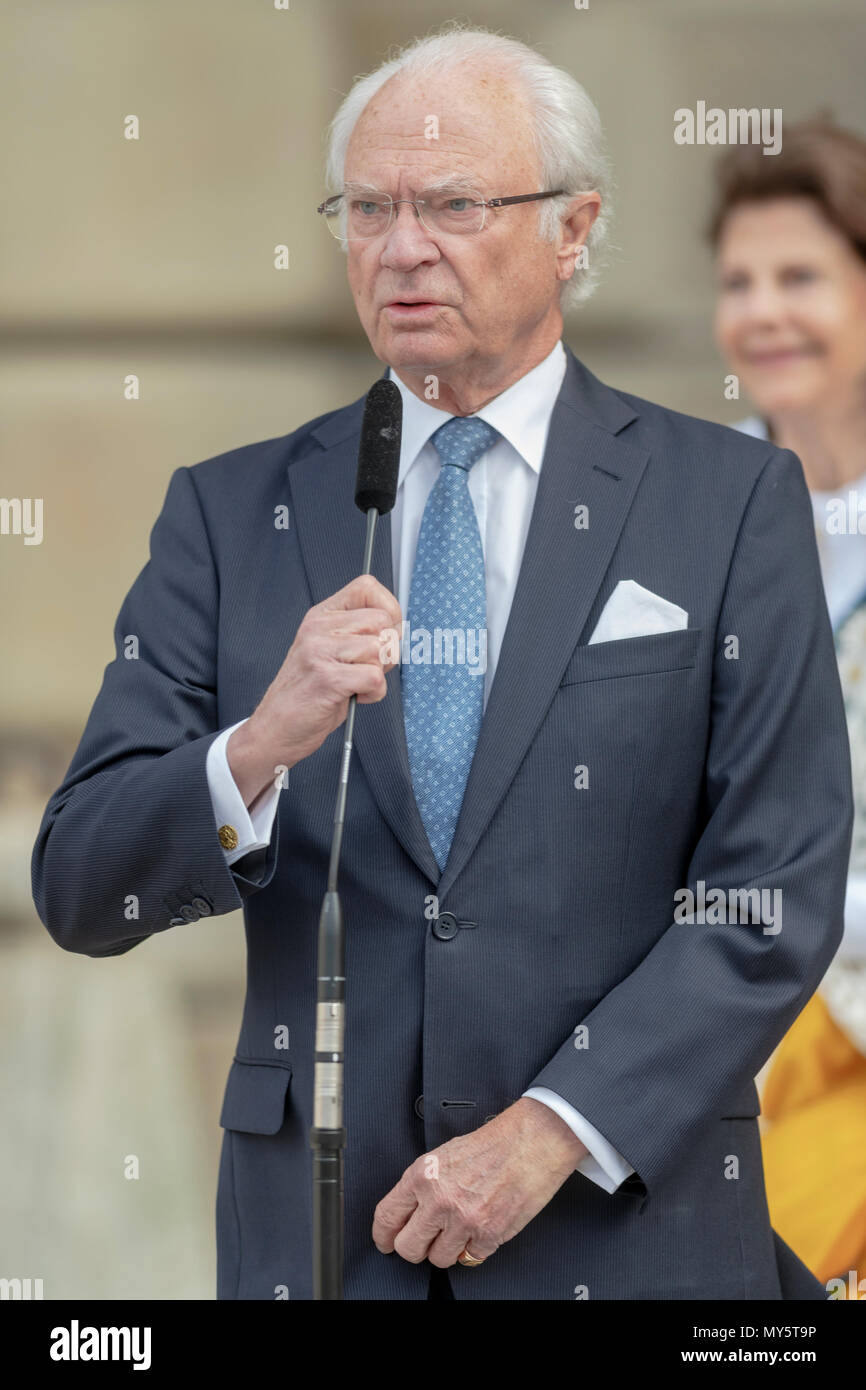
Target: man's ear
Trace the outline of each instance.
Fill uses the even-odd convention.
[[[560,221],[560,243],[557,252],[557,279],[566,280],[571,278],[580,249],[585,243],[593,223],[601,208],[601,197],[598,192],[592,191],[577,195],[571,201],[567,211]]]

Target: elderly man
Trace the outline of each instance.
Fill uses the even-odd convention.
[[[176,471],[151,538],[151,557],[120,609],[117,651],[68,774],[49,804],[34,852],[34,896],[44,924],[62,947],[97,957],[123,953],[159,931],[244,906],[248,947],[248,997],[220,1120],[225,1129],[217,1202],[220,1299],[311,1298],[310,1152],[316,937],[348,696],[360,699],[340,884],[347,921],[346,1202],[345,1296],[350,1299],[820,1299],[824,1290],[770,1227],[761,1164],[754,1076],[819,982],[840,939],[852,810],[846,731],[805,483],[795,455],[605,387],[562,345],[562,309],[592,289],[602,249],[608,177],[597,114],[580,86],[529,48],[485,32],[456,28],[417,43],[353,87],[332,124],[329,172],[334,191],[319,210],[347,254],[349,282],[366,336],[404,399],[398,501],[379,529],[372,577],[358,577],[361,534],[352,495],[363,401],[332,411],[285,436]],[[383,655],[389,635],[439,629],[484,635],[484,662],[451,663]],[[124,660],[123,640],[138,634],[140,659]]]

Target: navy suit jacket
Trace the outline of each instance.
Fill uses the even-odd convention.
[[[346,1145],[346,1298],[425,1299],[430,1268],[377,1252],[370,1235],[374,1207],[418,1155],[479,1126],[535,1084],[551,1087],[587,1117],[637,1170],[614,1195],[574,1172],[538,1216],[481,1267],[448,1271],[456,1299],[664,1299],[825,1297],[821,1286],[771,1229],[762,1174],[755,1075],[819,983],[840,941],[852,819],[851,776],[845,719],[805,477],[794,454],[606,387],[571,354],[553,416],[517,587],[448,862],[440,874],[413,798],[396,666],[383,701],[358,708],[340,882],[347,926]],[[151,556],[120,608],[112,660],[66,777],[48,804],[33,853],[33,892],[40,918],[61,947],[95,957],[122,954],[161,930],[196,930],[206,951],[208,917],[243,907],[248,945],[247,1001],[222,1106],[223,1145],[217,1198],[218,1298],[311,1298],[310,1148],[316,944],[342,747],[341,728],[287,774],[269,847],[228,868],[217,836],[204,764],[217,731],[250,714],[277,672],[306,612],[360,572],[364,523],[353,502],[363,398],[278,437],[175,471],[151,535]],[[588,645],[603,606],[620,579],[630,579],[688,610],[688,629]],[[781,890],[782,930],[751,923],[676,923],[675,893],[713,887]],[[392,589],[390,517],[378,527],[373,572]],[[128,634],[139,637],[138,659],[123,655]],[[137,895],[139,917],[128,920],[127,895]],[[574,526],[577,506],[588,508],[588,526]]]

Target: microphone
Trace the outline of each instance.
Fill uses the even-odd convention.
[[[359,451],[355,501],[359,509],[367,513],[373,507],[381,516],[389,512],[395,503],[398,479],[402,425],[402,397],[396,385],[391,380],[379,379],[371,388],[366,398]],[[362,573],[370,573],[366,567]]]
[[[342,1300],[343,1293],[344,1198],[343,1193],[343,1152],[347,1136],[343,1121],[343,1087],[345,1012],[345,934],[337,877],[343,830],[357,696],[352,694],[348,703],[339,785],[334,818],[327,886],[319,918],[313,1105],[313,1124],[311,1128],[313,1231],[313,1295],[316,1300]],[[402,397],[395,383],[384,378],[376,381],[367,394],[359,448],[355,503],[368,517],[362,574],[370,574],[376,519],[392,510],[397,492],[402,426]]]

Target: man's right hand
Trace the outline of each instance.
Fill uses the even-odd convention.
[[[401,631],[402,613],[397,599],[373,575],[359,576],[338,592],[308,610],[281,667],[253,714],[228,740],[226,751],[230,770],[247,807],[276,782],[279,768],[289,768],[315,751],[347,717],[349,696],[356,693],[358,703],[373,703],[385,697],[387,672],[397,663],[380,660],[384,630]]]

